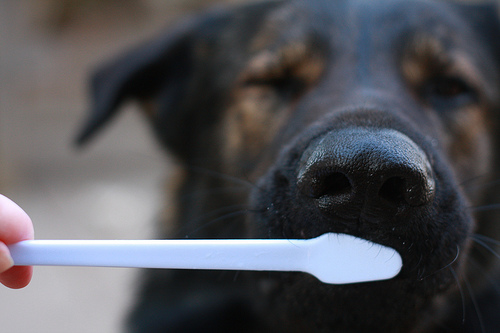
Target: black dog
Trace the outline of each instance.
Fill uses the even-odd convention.
[[[270,1],[229,9],[219,9],[192,19],[170,32],[128,53],[100,69],[93,79],[94,106],[90,118],[78,141],[84,143],[112,118],[125,100],[140,100],[159,141],[179,158],[185,169],[185,177],[178,193],[178,210],[174,226],[179,232],[164,237],[231,238],[310,238],[329,232],[352,234],[396,249],[403,257],[404,267],[396,278],[384,281],[346,285],[327,285],[304,273],[236,273],[148,270],[138,304],[131,318],[132,332],[241,332],[245,331],[322,332],[497,332],[500,328],[499,256],[495,249],[500,233],[496,179],[500,170],[498,133],[500,102],[500,32],[497,9],[492,5],[471,5],[423,0],[345,1],[314,0],[310,1]]]

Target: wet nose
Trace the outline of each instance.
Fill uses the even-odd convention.
[[[357,220],[361,215],[368,216],[377,221],[384,220],[411,207],[419,207],[430,203],[434,199],[435,183],[431,166],[425,152],[410,138],[398,131],[390,129],[349,128],[330,132],[313,142],[303,154],[298,174],[297,184],[301,194],[312,199],[312,203],[324,214]]]

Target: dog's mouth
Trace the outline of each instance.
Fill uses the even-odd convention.
[[[294,273],[286,274],[266,275],[265,281],[276,280],[275,288],[266,295],[283,299],[298,299],[310,306],[317,305],[325,321],[345,327],[356,327],[356,323],[350,322],[348,312],[362,313],[377,312],[381,307],[392,313],[387,319],[397,315],[410,322],[421,311],[428,310],[438,296],[448,292],[456,286],[456,276],[467,248],[466,240],[472,224],[471,218],[466,212],[464,200],[440,158],[429,154],[405,134],[395,129],[360,127],[350,127],[322,133],[301,146],[293,145],[261,179],[252,199],[255,210],[250,222],[255,236],[275,238],[312,238],[328,232],[345,233],[393,248],[402,256],[404,265],[399,275],[391,280],[344,286],[326,286],[310,277]],[[407,300],[407,305],[399,309],[393,308],[384,297],[384,293],[391,293],[390,298]],[[302,306],[295,301],[286,311],[299,311]],[[363,308],[352,297],[362,292]]]

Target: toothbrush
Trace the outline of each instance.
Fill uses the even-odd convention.
[[[402,258],[394,249],[346,234],[329,233],[312,239],[240,239],[200,240],[196,239],[170,240],[32,240],[19,242],[8,246],[15,265],[84,266],[186,269],[281,271],[298,271],[312,274],[322,282],[332,284],[346,284],[390,279],[396,276],[402,268]]]

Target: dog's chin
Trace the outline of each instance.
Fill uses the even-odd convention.
[[[397,325],[397,332],[410,332],[415,323],[419,311],[430,306],[429,300],[411,289],[407,281],[400,279],[385,281],[340,285],[323,284],[313,277],[303,273],[274,273],[272,274],[262,274],[259,281],[261,296],[265,297],[265,307],[273,327],[280,332],[303,332],[314,326],[317,332],[334,330],[340,332],[394,332]],[[407,301],[401,303],[402,298]]]
[[[455,290],[455,281],[444,272],[437,272],[433,282],[428,283],[401,278],[382,281],[340,285],[325,284],[304,273],[261,273],[258,282],[260,302],[271,325],[276,332],[304,332],[314,327],[316,332],[396,332],[430,332],[432,327],[440,323],[461,300],[451,295]],[[440,282],[442,290],[431,295],[424,291],[420,284],[434,284]]]
[[[405,264],[400,274],[389,280],[338,285],[323,283],[313,276],[306,273],[288,272],[255,273],[257,290],[254,296],[274,331],[279,332],[304,332],[314,327],[316,332],[354,332],[430,332],[430,328],[446,318],[446,315],[462,302],[459,286],[466,249],[462,250],[464,253],[451,252],[445,255],[449,259],[425,263],[424,256],[432,256],[433,251],[414,244],[411,250],[399,248]],[[282,238],[283,234],[270,234],[260,234],[256,237]],[[289,238],[301,238],[305,232],[289,232]],[[346,227],[330,228],[329,232],[346,232]],[[445,247],[434,252],[450,252]],[[388,240],[384,243],[395,243]]]

